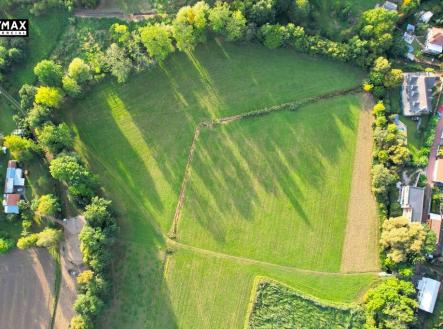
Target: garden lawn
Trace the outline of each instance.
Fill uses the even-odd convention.
[[[422,134],[420,134],[417,128],[417,121],[415,121],[410,118],[404,116],[400,116],[400,121],[402,121],[407,127],[407,133],[408,147],[410,151],[414,157],[418,157],[420,149],[423,147],[423,138]]]
[[[238,121],[213,129],[203,129],[198,140],[192,166],[191,176],[187,187],[184,207],[178,230],[178,241],[198,247],[279,264],[325,271],[339,271],[345,230],[360,110],[362,105],[358,95],[338,97],[310,104],[293,112],[285,111],[251,119]]]

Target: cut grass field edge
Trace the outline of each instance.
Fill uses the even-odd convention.
[[[275,112],[286,111],[295,111],[302,107],[325,100],[341,96],[352,94],[357,94],[361,93],[361,87],[359,86],[343,89],[304,99],[285,103],[243,113],[237,115],[224,117],[216,119],[203,121],[199,123],[195,129],[192,141],[188,155],[188,159],[185,167],[185,171],[180,189],[179,196],[171,228],[167,236],[168,238],[172,239],[176,238],[182,210],[184,203],[187,183],[191,174],[191,165],[198,138],[201,130],[205,128],[212,129],[222,125],[231,123],[236,121],[270,114]]]
[[[373,271],[351,272],[343,273],[345,272],[331,272],[311,270],[307,269],[303,269],[291,266],[277,264],[258,260],[240,256],[236,256],[229,254],[196,247],[191,245],[185,244],[168,238],[167,242],[168,246],[174,249],[174,247],[183,249],[207,256],[214,257],[222,259],[228,259],[239,263],[256,265],[283,270],[296,273],[313,274],[318,275],[322,275],[326,277],[339,276],[358,276],[364,274],[372,274],[377,275],[380,271]]]
[[[317,298],[309,294],[307,294],[289,285],[277,280],[264,276],[256,276],[254,279],[253,284],[251,289],[251,293],[244,322],[244,329],[250,329],[249,325],[250,321],[257,299],[258,286],[262,283],[272,283],[277,284],[288,289],[292,291],[301,298],[307,301],[318,305],[321,307],[330,307],[341,310],[346,311],[352,310],[356,310],[360,307],[358,303],[342,303],[327,301]]]

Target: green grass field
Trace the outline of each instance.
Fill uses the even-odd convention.
[[[101,328],[143,328],[174,329],[181,328],[204,329],[224,329],[243,328],[252,291],[254,279],[258,276],[267,276],[289,285],[298,291],[329,302],[352,303],[360,301],[363,293],[376,279],[375,274],[365,274],[347,275],[303,272],[293,269],[259,265],[237,260],[221,258],[180,248],[169,258],[165,276],[155,264],[155,260],[137,247],[131,244],[128,254],[135,254],[139,257],[146,255],[137,264],[130,262],[127,269],[118,268],[118,272],[133,272],[132,277],[137,283],[119,282],[117,292],[119,299],[118,305],[108,311],[103,318]]]
[[[175,54],[161,67],[136,75],[124,86],[108,80],[98,86],[81,100],[66,105],[61,117],[68,122],[77,136],[76,148],[98,176],[106,195],[112,199],[119,218],[120,232],[115,253],[113,303],[102,319],[103,328],[242,328],[253,280],[256,275],[274,277],[308,294],[336,302],[353,302],[374,279],[373,274],[347,275],[303,272],[295,269],[218,257],[207,250],[201,254],[190,247],[172,246],[175,251],[164,269],[166,234],[171,226],[195,127],[203,120],[214,119],[359,86],[364,73],[347,65],[296,53],[288,49],[269,50],[255,44],[235,44],[210,41],[191,55]],[[294,144],[300,143],[302,132],[320,143],[315,150],[317,169],[324,166],[325,172],[313,177],[314,182],[321,182],[325,174],[333,174],[326,184],[339,184],[339,188],[347,194],[346,182],[338,181],[336,173],[331,173],[330,162],[335,157],[326,148],[336,148],[336,159],[340,165],[347,161],[344,171],[350,173],[358,114],[356,98],[344,97],[336,101],[326,102],[323,116],[314,105],[299,113],[273,114],[238,126],[240,133],[265,134],[255,140],[265,144],[255,152],[270,151],[268,162],[279,153],[272,145],[278,145],[291,160],[300,155],[279,139],[293,138]],[[343,217],[343,201],[331,198],[330,204],[337,207],[337,214],[327,221],[334,233],[342,231],[333,243],[322,243],[317,260],[293,261],[293,255],[280,256],[277,262],[336,271],[341,254],[345,221]],[[276,191],[282,196],[277,202],[286,206],[279,215],[291,214],[294,223],[301,218],[293,208],[299,195],[289,195],[299,188],[308,184],[295,174],[275,178]],[[271,260],[272,253],[265,250],[267,244],[272,249],[272,237],[263,242],[253,241],[264,255],[256,258]],[[314,170],[299,164],[291,164],[285,172],[283,156],[275,164],[281,176],[294,168]],[[312,123],[321,122],[320,127],[337,130],[320,132],[325,136],[315,136]],[[266,183],[260,180],[262,197],[270,192]],[[310,206],[302,211],[315,211],[314,199],[306,199]],[[289,247],[288,233],[279,247],[283,250]],[[327,227],[313,224],[324,238]],[[318,265],[327,255],[333,257],[323,266]],[[309,120],[305,128],[296,120]],[[300,179],[294,187],[287,179]],[[203,132],[199,143],[212,132]],[[189,231],[180,224],[179,233]],[[267,135],[276,140],[262,141]],[[246,148],[237,148],[236,152],[246,152]],[[250,225],[244,229],[261,230]],[[332,244],[338,248],[333,256]],[[216,147],[222,147],[222,141],[217,141]],[[226,251],[234,253],[236,247]],[[334,143],[327,138],[337,138]],[[255,220],[264,221],[259,215]],[[250,207],[252,202],[245,197]]]
[[[357,129],[361,104],[358,96],[346,96],[311,104],[293,112],[274,113],[264,117],[238,121],[212,130],[204,129],[200,135],[192,165],[192,170],[186,193],[186,199],[178,231],[178,240],[202,248],[279,264],[325,271],[338,271],[340,267],[343,242],[347,218],[347,210],[350,191]]]

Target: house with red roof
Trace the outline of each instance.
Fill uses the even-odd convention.
[[[19,166],[18,162],[14,160],[10,160],[7,167],[5,183],[4,191],[4,195],[2,204],[4,208],[4,212],[7,214],[19,214],[19,209],[18,204],[24,192],[25,180],[23,176],[23,170]]]
[[[428,30],[427,38],[425,48],[424,47],[424,52],[429,54],[436,55],[443,53],[443,28],[441,28],[433,27]]]

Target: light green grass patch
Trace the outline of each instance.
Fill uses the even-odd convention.
[[[198,247],[279,264],[325,271],[339,271],[345,230],[360,109],[361,105],[359,97],[354,95],[340,97],[311,104],[292,112],[282,112],[236,122],[212,129],[203,129],[198,140],[192,166],[191,176],[187,187],[184,207],[178,230],[178,240]]]

